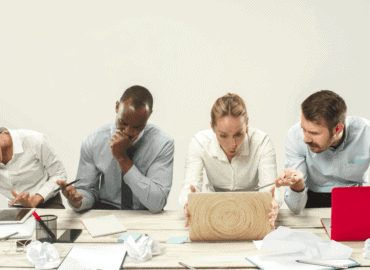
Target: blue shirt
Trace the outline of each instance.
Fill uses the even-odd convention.
[[[320,153],[316,153],[312,152],[307,144],[303,142],[304,136],[300,122],[294,125],[288,132],[285,147],[286,154],[285,167],[297,170],[303,172],[306,188],[301,192],[296,192],[286,187],[285,196],[285,201],[290,209],[298,215],[304,208],[307,201],[307,190],[309,189],[314,192],[325,193],[330,193],[334,187],[338,187],[357,186],[368,181],[368,177],[370,161],[370,121],[360,117],[350,116],[346,118],[345,129],[345,136],[343,141],[337,148],[331,147]]]
[[[133,209],[147,209],[152,212],[158,212],[162,210],[166,204],[167,200],[172,184],[173,168],[174,146],[174,141],[171,137],[158,127],[148,123],[131,147],[133,150],[133,156],[132,161],[134,165],[130,169],[123,177],[126,184],[131,188],[133,195]],[[111,152],[109,142],[116,129],[116,123],[114,122],[102,126],[87,135],[82,142],[79,166],[76,178],[81,180],[74,185],[78,193],[86,195],[82,201],[82,205],[78,209],[70,207],[76,211],[80,211],[91,208],[97,200],[121,209],[121,193],[122,177],[123,173],[118,163]]]

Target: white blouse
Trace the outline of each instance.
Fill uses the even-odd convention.
[[[200,131],[192,137],[186,158],[185,178],[179,201],[183,207],[190,192],[190,183],[194,186],[197,192],[202,191],[203,181],[203,167],[205,169],[209,183],[207,187],[208,191],[252,191],[256,188],[273,182],[277,177],[276,157],[274,147],[267,134],[255,128],[248,128],[248,135],[244,140],[242,145],[230,163],[227,157],[220,146],[215,133],[211,130]],[[275,186],[275,198],[281,207],[283,201],[283,187],[277,189]],[[272,186],[260,189],[261,192],[269,191]]]

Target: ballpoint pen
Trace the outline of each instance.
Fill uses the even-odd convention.
[[[256,191],[265,187],[267,187],[271,185],[275,184],[275,182],[271,183],[268,184],[260,187],[255,188],[255,192]],[[289,179],[294,176],[296,176],[298,175],[295,175],[291,176],[278,180],[280,181],[284,181],[283,180]]]
[[[296,260],[296,262],[300,263],[309,264],[323,266],[335,268],[343,269],[347,269],[350,267],[345,266],[341,266],[329,264],[323,263],[315,262],[300,260]]]
[[[4,237],[0,238],[0,240],[8,240],[10,237],[15,235],[19,233],[17,232],[13,232],[15,233],[12,233]]]
[[[81,178],[79,179],[77,179],[66,185],[66,187],[67,187],[81,180]],[[59,187],[59,188],[53,191],[53,193],[58,192],[62,189]]]
[[[179,264],[189,269],[196,270],[197,270],[197,269],[186,264],[181,262],[178,262]]]

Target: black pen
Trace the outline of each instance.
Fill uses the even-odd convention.
[[[70,183],[65,186],[67,187],[81,180],[81,178],[79,179],[77,179]],[[62,189],[59,187],[59,188],[53,191],[53,193],[58,192]]]

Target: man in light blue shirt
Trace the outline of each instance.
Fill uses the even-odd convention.
[[[340,96],[330,90],[322,90],[311,95],[301,105],[302,110],[301,121],[293,126],[288,132],[286,140],[286,156],[285,169],[275,181],[276,186],[290,186],[285,193],[285,200],[288,206],[295,214],[299,214],[304,208],[325,207],[331,207],[331,190],[335,187],[361,186],[368,181],[368,177],[370,161],[370,121],[359,117],[346,117],[346,104]],[[280,181],[283,177],[294,176],[289,179]]]
[[[174,148],[174,140],[160,128],[147,122],[152,112],[153,99],[151,94],[146,88],[139,86],[132,86],[126,90],[121,98],[120,102],[116,101],[116,121],[102,126],[87,135],[82,142],[80,161],[77,174],[77,179],[82,179],[73,186],[66,187],[63,181],[56,182],[61,186],[63,194],[67,199],[72,209],[79,211],[90,209],[147,209],[154,213],[160,212],[166,204],[172,184]]]

